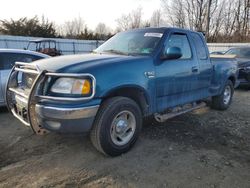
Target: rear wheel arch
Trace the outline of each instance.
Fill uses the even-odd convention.
[[[228,109],[232,101],[232,99],[234,92],[234,86],[231,80],[229,79],[227,79],[227,80],[224,86],[223,85],[223,89],[221,93],[221,94],[212,97],[212,101],[211,106],[213,109],[220,110],[224,110]]]

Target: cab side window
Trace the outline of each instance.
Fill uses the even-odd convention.
[[[1,53],[0,56],[0,70],[8,70],[12,68],[14,66],[15,62],[19,61],[20,62],[26,62],[28,63],[36,60],[41,59],[41,57],[28,54],[9,53]]]
[[[194,41],[194,44],[196,49],[197,55],[199,59],[203,60],[207,59],[207,53],[204,42],[200,35],[199,35],[196,33],[192,33],[191,35]]]
[[[172,47],[176,47],[180,48],[182,53],[182,57],[179,59],[190,59],[192,56],[191,48],[187,37],[185,34],[171,34],[171,35],[168,40],[166,44],[166,48]]]

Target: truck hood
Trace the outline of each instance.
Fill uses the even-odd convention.
[[[102,65],[102,66],[105,65],[115,63],[119,63],[129,61],[129,62],[134,61],[136,61],[144,59],[151,59],[151,57],[147,56],[126,56],[122,55],[104,54],[85,54],[81,55],[68,55],[39,60],[32,63],[35,64],[42,70],[46,70],[50,72],[63,72],[61,73],[69,72],[80,73],[85,71],[86,69]]]

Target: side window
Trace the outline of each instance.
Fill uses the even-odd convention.
[[[194,41],[194,43],[196,50],[198,58],[199,59],[203,60],[206,59],[207,59],[207,54],[206,50],[205,45],[200,35],[196,33],[192,33],[191,35]]]
[[[1,54],[0,55],[0,69],[2,70],[6,70],[10,69],[14,66],[15,62],[19,61],[20,62],[28,62],[28,63],[36,60],[41,59],[41,57],[27,54],[8,53],[3,53]]]
[[[190,59],[192,56],[190,45],[187,37],[185,34],[172,34],[168,40],[167,43],[166,47],[168,48],[171,47],[176,47],[180,48],[183,55],[182,56],[180,59]]]

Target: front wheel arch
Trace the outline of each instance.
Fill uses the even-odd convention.
[[[129,86],[124,86],[113,89],[110,90],[110,91],[103,95],[103,97],[104,101],[110,98],[115,97],[126,97],[131,99],[136,102],[139,106],[143,115],[144,116],[148,116],[150,113],[150,98],[148,94],[144,88],[137,86],[133,86],[127,85]]]

